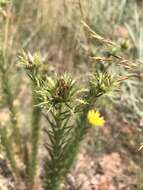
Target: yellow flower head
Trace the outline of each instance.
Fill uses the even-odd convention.
[[[101,114],[97,111],[91,110],[90,109],[87,115],[88,122],[93,126],[96,127],[97,126],[101,127],[104,126],[105,122],[104,118],[99,115]]]

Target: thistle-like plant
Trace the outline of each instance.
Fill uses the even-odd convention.
[[[87,120],[87,115],[89,110],[94,107],[95,103],[98,98],[112,90],[117,84],[117,80],[107,73],[95,73],[89,77],[89,84],[83,90],[80,86],[77,81],[67,74],[60,76],[48,77],[46,81],[42,81],[42,77],[38,79],[40,81],[36,84],[42,84],[36,88],[36,92],[41,102],[36,106],[40,106],[43,110],[43,114],[47,121],[47,126],[44,130],[48,137],[45,146],[47,153],[46,159],[44,165],[45,176],[43,185],[45,190],[58,190],[59,186],[64,179],[67,173],[71,167],[75,158],[80,143],[86,133],[88,129]]]
[[[30,147],[28,146],[27,142],[24,142],[24,137],[19,133],[20,140],[22,140],[22,144],[20,143],[22,150],[22,161],[24,165],[24,172],[26,179],[26,186],[28,190],[34,189],[35,180],[37,176],[37,169],[39,161],[38,158],[39,141],[41,129],[40,122],[41,115],[43,115],[47,122],[46,126],[44,130],[46,138],[46,143],[44,140],[44,145],[47,153],[44,159],[44,163],[43,167],[44,171],[44,179],[42,182],[44,190],[58,190],[61,184],[64,180],[72,165],[76,157],[80,143],[88,131],[90,124],[95,126],[98,124],[102,125],[104,122],[103,118],[100,118],[100,114],[93,110],[96,105],[97,100],[98,100],[106,95],[110,96],[112,91],[118,90],[121,82],[129,77],[119,77],[103,71],[95,71],[92,73],[87,75],[87,79],[86,83],[81,84],[80,80],[73,77],[69,74],[57,75],[59,74],[51,74],[48,72],[43,74],[43,65],[39,55],[37,54],[32,55],[23,53],[20,57],[19,61],[23,66],[27,74],[31,80],[32,90],[32,111],[31,134],[28,140]],[[1,130],[1,140],[6,152],[11,165],[12,170],[19,184],[21,180],[21,171],[16,161],[15,155],[10,151],[13,145],[13,142],[9,136],[7,129],[3,128]],[[8,105],[12,105],[8,101]]]
[[[40,108],[44,117],[47,121],[47,125],[44,129],[45,135],[47,137],[44,143],[45,148],[47,153],[43,167],[44,171],[44,175],[43,188],[46,190],[58,190],[62,182],[65,178],[71,167],[77,154],[80,143],[88,131],[89,125],[87,121],[87,116],[88,114],[89,123],[96,125],[96,122],[102,124],[103,124],[103,119],[101,119],[99,113],[93,111],[89,112],[89,110],[93,110],[97,100],[102,97],[105,98],[105,95],[110,96],[112,92],[119,89],[120,84],[124,78],[112,75],[107,72],[102,72],[96,71],[91,74],[87,75],[88,79],[86,85],[80,85],[79,81],[74,79],[75,78],[68,74],[61,75],[53,74],[54,75],[43,76],[42,72],[43,71],[39,69],[39,65],[41,65],[41,60],[37,63],[36,54],[29,60],[29,55],[24,54],[20,60],[23,64],[26,70],[28,75],[32,81],[34,89],[35,95],[38,100],[34,107]],[[33,172],[31,168],[35,168],[33,160],[31,158],[31,166],[30,170]],[[33,140],[36,136],[32,136]],[[35,146],[38,147],[38,144]]]
[[[61,182],[64,178],[67,172],[67,165],[69,161],[69,152],[71,149],[70,147],[72,143],[75,130],[76,127],[75,124],[77,109],[80,105],[80,102],[78,101],[78,97],[81,92],[77,86],[76,81],[69,75],[65,74],[65,75],[53,78],[48,78],[37,92],[42,102],[38,106],[44,107],[43,114],[48,121],[48,126],[44,130],[48,137],[45,147],[47,151],[47,155],[46,160],[44,165],[45,175],[44,189],[58,189]]]

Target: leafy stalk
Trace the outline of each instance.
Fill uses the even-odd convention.
[[[20,63],[23,64],[25,69],[28,76],[31,80],[32,88],[32,111],[31,130],[31,154],[27,157],[29,157],[28,165],[30,165],[26,168],[28,169],[27,173],[28,179],[28,183],[29,189],[32,189],[35,183],[35,179],[37,170],[38,158],[38,154],[40,129],[41,110],[41,108],[37,106],[39,103],[39,98],[37,94],[35,92],[36,88],[42,86],[41,81],[41,79],[39,79],[39,72],[42,61],[41,62],[41,58],[38,53],[37,55],[36,52],[33,56],[29,53],[28,55],[24,53],[23,54],[20,58]]]
[[[34,180],[36,175],[37,165],[38,148],[39,142],[40,126],[41,112],[41,108],[36,106],[39,102],[37,95],[36,96],[33,89],[33,94],[32,98],[33,102],[32,120],[31,125],[32,123],[31,140],[31,152],[29,164],[28,179],[30,186],[33,186],[34,184]]]
[[[17,165],[16,160],[12,151],[11,152],[12,148],[12,144],[11,137],[10,139],[7,135],[7,132],[5,128],[1,128],[0,131],[1,137],[1,141],[6,153],[8,159],[12,170],[16,178],[18,184],[19,182],[20,177],[19,170],[19,169]]]
[[[45,130],[49,138],[50,143],[47,143],[46,148],[48,152],[48,155],[44,166],[45,172],[45,184],[44,189],[47,190],[56,190],[58,189],[61,182],[64,178],[64,175],[66,168],[65,164],[68,157],[66,157],[65,153],[68,148],[71,137],[72,132],[72,128],[69,127],[68,123],[70,118],[64,117],[62,111],[62,106],[58,106],[60,107],[53,112],[52,110],[53,119],[51,122],[48,115],[46,118],[48,119],[49,123],[49,128]]]
[[[48,125],[45,129],[45,133],[47,134],[47,141],[45,147],[47,151],[47,155],[45,159],[44,168],[45,177],[43,186],[45,190],[58,190],[61,183],[65,178],[71,167],[75,159],[81,142],[88,130],[88,126],[86,121],[88,111],[94,107],[97,100],[101,97],[107,95],[107,96],[112,95],[111,91],[118,90],[119,85],[122,81],[110,74],[106,71],[100,72],[95,72],[90,75],[89,79],[88,84],[84,89],[80,89],[76,84],[76,80],[73,79],[70,75],[66,74],[59,76],[55,75],[53,78],[45,76],[44,79],[39,67],[41,63],[39,58],[35,53],[33,56],[24,54],[21,58],[21,61],[25,67],[28,75],[32,81],[33,87],[34,87],[33,92],[33,104],[38,106],[33,108],[32,130],[32,134],[31,139],[32,149],[31,154],[29,160],[29,171],[28,176],[30,185],[28,190],[32,187],[36,175],[37,161],[38,146],[39,136],[39,124],[41,112],[41,109],[43,109]]]
[[[10,118],[12,126],[12,135],[14,139],[15,143],[18,148],[20,153],[21,153],[20,156],[22,153],[22,147],[20,131],[18,125],[17,119],[17,115],[16,110],[13,103],[14,98],[13,97],[12,91],[10,85],[10,80],[8,76],[9,76],[7,72],[8,72],[8,70],[5,66],[4,63],[4,59],[2,53],[0,55],[0,69],[1,75],[2,91],[4,95],[6,105],[8,106],[10,113]]]

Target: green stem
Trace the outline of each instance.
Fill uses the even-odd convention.
[[[8,106],[10,113],[10,118],[12,126],[12,133],[15,143],[19,150],[21,154],[19,155],[22,155],[22,147],[20,131],[18,127],[17,117],[16,112],[16,110],[13,104],[13,100],[14,100],[12,92],[10,85],[10,78],[8,76],[10,75],[7,73],[7,69],[4,66],[4,59],[1,54],[0,67],[1,75],[2,83],[1,81],[2,87],[2,89],[4,96],[7,107]]]
[[[7,133],[6,129],[1,128],[3,129],[0,130],[1,134],[1,140],[2,144],[5,149],[6,154],[8,159],[10,163],[10,165],[14,174],[16,177],[17,183],[19,183],[20,176],[18,167],[17,166],[16,162],[12,149],[12,145],[11,138],[9,138],[7,137]]]
[[[50,158],[47,158],[45,165],[45,175],[46,177],[44,190],[58,190],[59,186],[64,179],[65,179],[66,175],[69,171],[74,161],[77,154],[80,143],[82,141],[83,137],[86,133],[87,129],[85,118],[86,118],[87,111],[84,112],[80,117],[80,124],[76,128],[72,128],[67,134],[67,129],[69,129],[69,125],[67,121],[65,126],[62,128],[63,125],[65,125],[65,121],[68,119],[65,115],[65,120],[62,119],[61,118],[63,118],[63,114],[62,117],[61,116],[61,109],[59,108],[54,116],[55,120],[55,125],[50,121],[52,128],[51,126],[50,135],[50,140],[51,142],[47,149],[50,154]],[[64,148],[62,147],[61,142],[62,141],[65,146]],[[66,132],[66,139],[65,136],[65,130]]]
[[[47,190],[56,190],[58,189],[62,179],[63,175],[62,175],[64,167],[63,165],[64,161],[64,151],[61,144],[62,144],[64,133],[64,128],[62,127],[63,121],[61,118],[62,109],[61,105],[55,112],[56,112],[54,116],[55,120],[54,125],[55,123],[55,125],[51,127],[52,133],[50,140],[51,142],[49,146],[48,151],[50,154],[50,158],[47,158],[46,162],[45,163],[45,184],[44,189]]]
[[[34,185],[35,175],[36,177],[37,163],[38,148],[39,142],[40,126],[41,112],[41,108],[40,108],[37,106],[36,106],[39,102],[37,95],[34,94],[34,87],[33,89],[33,103],[32,120],[32,126],[31,143],[32,148],[31,153],[29,167],[28,180],[31,187]]]

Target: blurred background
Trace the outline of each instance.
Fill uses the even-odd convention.
[[[19,111],[19,115],[22,125],[28,129],[31,96],[29,88],[30,83],[25,74],[17,65],[17,57],[22,51],[31,52],[41,52],[43,63],[53,73],[56,69],[57,73],[70,72],[76,75],[94,69],[94,64],[87,57],[85,52],[88,48],[88,53],[95,56],[102,56],[106,54],[104,44],[99,44],[88,38],[81,21],[83,20],[98,34],[117,43],[123,42],[127,46],[122,52],[125,58],[136,61],[138,65],[138,72],[142,74],[143,66],[143,0],[47,0],[0,0],[0,49],[4,54],[5,65],[9,65],[9,75],[13,93],[15,96],[15,105]],[[127,80],[122,87],[120,97],[112,99],[106,102],[101,102],[103,108],[102,111],[106,120],[106,126],[99,130],[91,130],[83,143],[75,165],[73,171],[68,175],[66,183],[62,189],[77,190],[143,190],[143,151],[138,151],[139,146],[143,141],[143,83],[140,78],[136,80]],[[4,122],[8,119],[7,109],[5,108],[2,95],[0,95],[0,120]],[[107,65],[113,73],[127,73],[124,68],[120,69],[107,63]],[[8,177],[4,176],[0,168],[0,183],[4,184],[8,182]]]

